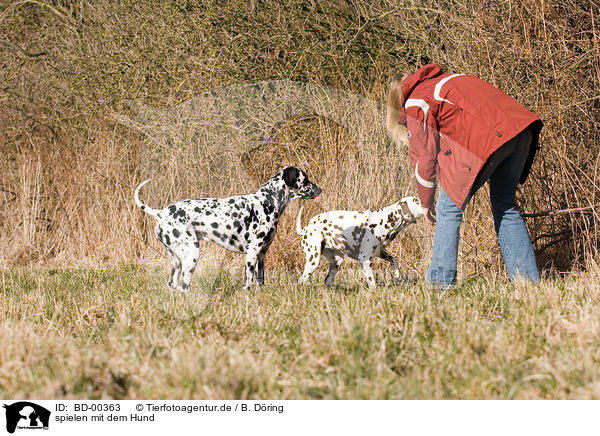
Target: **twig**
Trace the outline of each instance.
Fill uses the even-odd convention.
[[[34,52],[36,53],[29,52],[25,50],[15,43],[12,42],[8,40],[0,40],[0,44],[13,49],[27,56],[32,58],[42,56],[47,54],[47,52],[46,51]]]
[[[541,234],[534,238],[532,242],[534,243],[543,238],[554,238],[560,236],[564,236],[572,233],[572,229],[568,229],[555,233],[551,234],[549,233],[545,233]]]
[[[582,212],[590,210],[593,211],[594,207],[592,206],[586,206],[588,207],[575,208],[565,209],[552,211],[548,211],[535,213],[523,213],[520,215],[524,218],[530,218],[546,216],[550,216],[564,213],[575,212]]]
[[[36,123],[49,129],[55,138],[58,138],[58,134],[56,130],[51,126],[41,121],[40,121],[31,115],[29,114],[23,109],[12,106],[6,104],[0,103],[0,105],[10,110],[14,110],[19,112],[26,118]]]
[[[554,241],[548,243],[543,246],[538,250],[540,251],[544,251],[552,246],[566,241],[572,236],[568,235],[564,236],[564,237]]]
[[[134,239],[142,243],[146,246],[150,248],[156,253],[162,257],[164,258],[165,254],[162,252],[158,250],[146,241],[130,232],[125,229],[123,229],[124,232]]]

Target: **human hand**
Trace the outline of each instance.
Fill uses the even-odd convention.
[[[423,214],[427,220],[431,225],[435,225],[436,221],[435,208],[427,208],[423,207],[422,210],[423,210]]]

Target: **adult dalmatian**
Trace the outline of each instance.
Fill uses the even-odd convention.
[[[200,251],[199,240],[211,241],[229,250],[246,254],[244,290],[250,288],[256,275],[258,285],[264,285],[264,267],[266,253],[275,236],[279,220],[289,202],[296,198],[315,199],[321,192],[321,188],[311,182],[305,172],[293,166],[288,166],[280,171],[255,192],[226,198],[208,198],[183,200],[161,209],[154,209],[144,204],[139,198],[139,191],[149,180],[144,181],[136,188],[134,196],[137,205],[145,212],[155,217],[157,221],[155,232],[159,240],[166,248],[172,264],[168,285],[172,288],[185,292],[189,291],[191,278],[199,259]]]

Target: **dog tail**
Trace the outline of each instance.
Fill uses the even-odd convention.
[[[134,194],[134,198],[136,203],[142,210],[143,211],[151,215],[157,217],[161,210],[155,209],[152,208],[146,205],[140,200],[139,196],[139,192],[144,185],[148,183],[151,179],[147,179],[139,185],[136,189]]]
[[[301,223],[301,218],[303,207],[302,205],[299,209],[298,216],[297,215],[296,230],[297,234],[300,235],[304,232],[303,231]]]

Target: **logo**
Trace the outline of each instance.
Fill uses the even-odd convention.
[[[2,405],[6,410],[6,428],[9,433],[14,433],[16,429],[26,429],[30,430],[41,429],[47,430],[49,425],[50,415],[50,411],[32,402],[21,401],[8,405]]]

